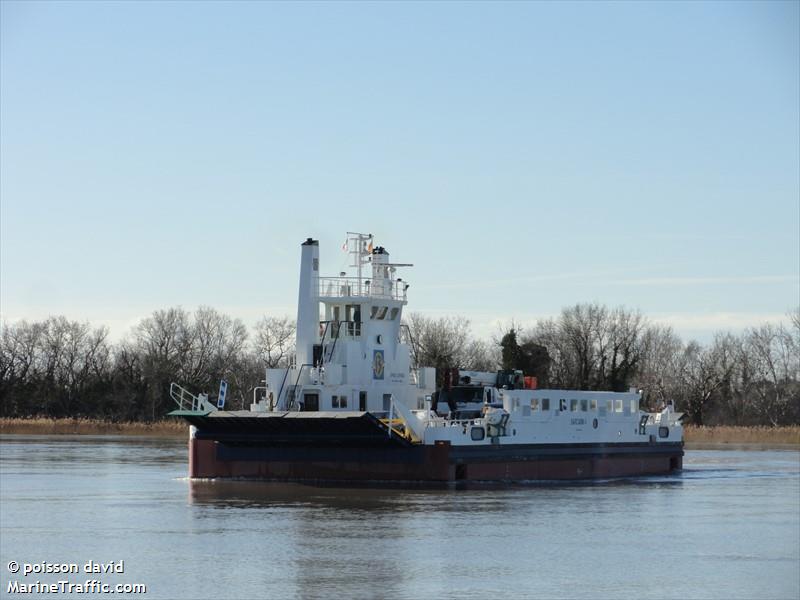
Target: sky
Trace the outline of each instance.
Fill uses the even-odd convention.
[[[295,314],[301,241],[319,238],[322,274],[337,275],[348,263],[341,247],[347,231],[371,232],[395,261],[415,264],[402,276],[411,283],[408,310],[434,317],[457,315],[469,318],[476,336],[489,337],[513,321],[524,328],[581,301],[629,307],[689,338],[708,341],[714,333],[779,321],[800,302],[800,2],[440,3],[3,2],[0,6],[0,318],[9,323],[60,314],[108,326],[117,340],[156,308],[212,306],[252,325],[263,315]]]

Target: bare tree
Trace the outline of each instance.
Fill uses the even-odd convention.
[[[268,368],[283,368],[288,366],[289,359],[295,348],[295,336],[296,326],[295,321],[287,317],[264,317],[256,323],[253,345],[253,349],[259,361]]]
[[[684,350],[684,344],[670,327],[650,326],[644,331],[641,340],[641,350],[642,354],[640,366],[635,382],[644,391],[643,405],[649,405],[652,410],[664,405],[668,400],[677,400],[677,393],[680,387],[681,360]]]
[[[565,388],[611,390],[621,391],[627,389],[637,372],[642,351],[641,334],[646,324],[644,317],[638,312],[619,307],[612,310],[596,304],[580,304],[564,309],[557,320],[551,319],[540,321],[526,337],[526,341],[545,347],[549,360],[548,377],[552,385]]]
[[[798,348],[796,335],[787,327],[768,324],[751,330],[747,333],[745,343],[753,362],[755,384],[752,390],[757,399],[758,410],[770,424],[777,425],[785,421],[789,413],[796,413],[800,395],[798,388]]]
[[[411,313],[406,321],[411,337],[411,346],[412,362],[415,367],[435,367],[437,371],[437,380],[441,383],[445,368],[457,368],[475,370],[495,370],[496,360],[489,346],[471,337],[468,319],[461,317],[448,317],[436,319],[425,317],[418,313]]]

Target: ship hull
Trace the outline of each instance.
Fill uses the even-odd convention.
[[[187,419],[196,426],[189,443],[189,473],[192,478],[248,478],[268,480],[344,482],[348,481],[454,483],[464,481],[513,481],[597,479],[674,473],[682,468],[683,443],[648,442],[609,444],[507,444],[455,446],[443,441],[432,445],[413,444],[382,429],[379,422],[367,413],[353,419],[307,420],[292,419],[290,423],[275,420]]]
[[[544,445],[510,445],[463,449],[446,443],[407,446],[399,445],[352,447],[322,446],[277,446],[251,439],[241,444],[195,437],[189,441],[189,475],[194,478],[246,478],[288,481],[359,481],[406,482],[511,481],[599,479],[665,474],[681,470],[683,460],[683,444],[633,444],[616,447],[574,444]]]

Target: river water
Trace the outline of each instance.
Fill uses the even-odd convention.
[[[181,598],[786,598],[800,598],[800,454],[796,451],[687,450],[683,472],[678,475],[592,483],[456,489],[355,489],[247,482],[190,482],[186,477],[186,444],[182,441],[114,436],[5,436],[0,437],[0,597],[25,597],[14,585],[64,581],[79,586],[92,579],[108,585],[145,584],[147,592],[122,597]],[[79,574],[23,573],[27,562],[29,571],[44,564],[76,564]],[[114,562],[121,573],[86,574],[88,561],[103,564]],[[9,573],[10,561],[20,564],[20,573]]]

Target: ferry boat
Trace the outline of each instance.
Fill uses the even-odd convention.
[[[179,408],[171,413],[190,423],[189,473],[192,478],[251,478],[280,480],[415,482],[512,481],[608,478],[668,473],[681,469],[683,453],[682,415],[670,404],[656,414],[640,410],[640,393],[633,389],[626,393],[548,389],[537,389],[536,381],[520,372],[444,371],[439,388],[434,367],[413,368],[410,333],[402,321],[409,285],[398,271],[414,265],[391,262],[387,249],[373,245],[373,235],[349,233],[343,249],[349,253],[354,276],[320,277],[319,242],[309,237],[301,246],[295,357],[288,368],[266,369],[265,385],[255,390],[250,410],[225,410],[223,384],[216,402],[173,383],[169,392]]]

